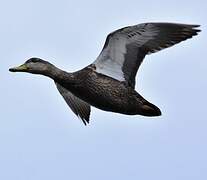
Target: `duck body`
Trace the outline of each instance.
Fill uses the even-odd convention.
[[[106,39],[105,43],[101,52],[94,62],[81,70],[71,73],[62,70],[56,67],[52,64],[39,58],[31,58],[18,67],[8,69],[13,72],[26,72],[34,74],[40,74],[49,77],[54,80],[58,90],[68,105],[75,114],[80,117],[85,125],[89,123],[91,108],[93,106],[105,111],[109,111],[124,114],[130,115],[157,116],[161,115],[160,109],[143,98],[139,93],[135,91],[136,77],[137,72],[146,55],[157,52],[161,50],[175,45],[196,35],[200,32],[199,25],[172,23],[156,23],[144,23],[126,27],[117,30],[109,34]]]
[[[67,79],[62,83],[63,81],[57,82],[62,86],[71,92],[76,96],[91,105],[102,110],[107,111],[130,115],[134,115],[138,114],[146,116],[157,116],[161,115],[159,108],[145,100],[142,96],[131,87],[126,84],[125,82],[121,82],[108,76],[95,72],[95,65],[90,65],[85,68],[79,71],[73,73],[74,80],[72,84],[70,79],[67,84]]]

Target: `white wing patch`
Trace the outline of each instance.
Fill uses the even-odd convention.
[[[125,59],[124,56],[126,53],[126,38],[124,37],[119,37],[113,36],[109,41],[108,47],[105,48],[101,53],[93,64],[95,64],[96,68],[96,72],[109,76],[115,79],[120,81],[124,81],[124,75],[122,69],[123,64]]]
[[[125,79],[124,80],[124,75],[122,71],[121,66],[112,60],[110,59],[105,59],[105,61],[102,61],[104,62],[100,64],[100,63],[95,64],[96,68],[96,72],[99,73],[106,75],[120,81],[124,81]]]

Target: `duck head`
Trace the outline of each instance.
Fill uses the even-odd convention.
[[[12,72],[26,72],[36,74],[40,74],[47,75],[53,65],[48,62],[43,60],[39,58],[31,58],[29,59],[23,64],[17,67],[10,68],[9,71]]]

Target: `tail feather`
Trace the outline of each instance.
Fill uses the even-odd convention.
[[[146,103],[148,104],[143,104],[141,107],[141,109],[140,114],[144,116],[161,116],[161,114],[162,114],[160,109],[156,106],[150,103]]]

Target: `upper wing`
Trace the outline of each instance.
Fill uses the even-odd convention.
[[[137,25],[126,27],[113,32],[108,35],[104,46],[102,51],[98,57],[93,64],[95,64],[97,72],[104,74],[120,81],[124,81],[133,88],[135,85],[135,78],[137,71],[145,56],[147,54],[153,53],[168,47],[172,46],[197,34],[200,30],[195,28],[200,26],[198,25],[175,24],[173,23],[145,23]]]
[[[59,89],[60,94],[62,95],[64,99],[71,109],[77,116],[81,118],[84,124],[87,125],[87,123],[89,123],[90,112],[91,110],[90,105],[84,101],[80,99],[74,95],[69,91],[56,82],[54,83],[56,84],[58,91]]]

